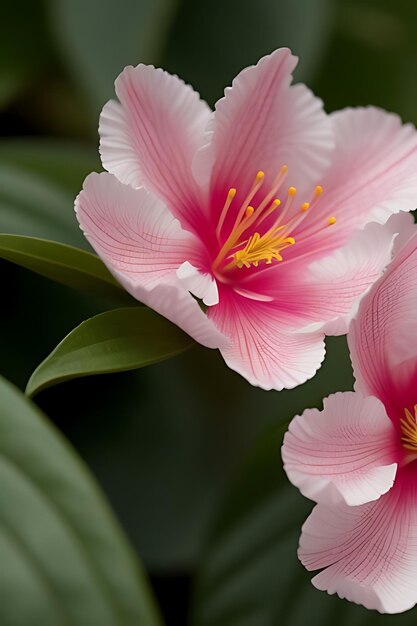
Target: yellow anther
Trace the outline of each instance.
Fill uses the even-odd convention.
[[[219,237],[225,220],[227,214],[233,200],[236,194],[236,188],[230,188],[227,194],[226,200],[222,210],[216,230],[217,237]]]
[[[323,192],[323,187],[320,185],[319,185],[315,187],[315,191],[314,192],[316,196],[318,196],[322,194]]]
[[[333,217],[328,218],[328,225],[332,225],[336,223],[336,217],[332,216]]]
[[[289,236],[304,218],[303,213],[310,208],[310,203],[314,201],[299,203],[300,208],[298,212],[293,210],[297,189],[293,186],[287,187],[287,195],[283,186],[288,170],[288,165],[284,164],[277,173],[275,179],[270,182],[269,189],[263,198],[259,198],[265,177],[265,171],[259,170],[256,174],[251,186],[242,200],[239,193],[239,207],[233,206],[233,216],[229,212],[238,190],[229,187],[216,229],[217,240],[220,249],[212,264],[213,272],[222,273],[234,268],[251,267],[256,267],[262,263],[270,264],[274,261],[282,261],[281,251],[295,244],[295,239]],[[258,228],[266,219],[269,228],[266,232]],[[320,195],[323,191],[321,186],[316,186],[315,195]],[[332,217],[327,220],[329,224],[335,223],[336,219]],[[275,196],[283,194],[283,202]],[[279,212],[275,210],[282,204]]]
[[[414,452],[417,452],[417,404],[414,407],[414,415],[406,408],[404,409],[405,417],[400,419],[402,435],[401,439],[402,443],[405,448]]]
[[[280,233],[285,227],[276,227],[271,229],[261,237],[257,231],[252,235],[247,242],[244,248],[236,252],[233,256],[233,260],[229,266],[236,266],[241,269],[243,267],[249,268],[252,265],[257,268],[260,261],[264,261],[267,265],[271,264],[273,259],[278,261],[282,261],[281,251],[295,243],[295,238],[282,236]]]

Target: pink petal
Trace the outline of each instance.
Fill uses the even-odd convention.
[[[266,390],[275,389],[292,388],[313,377],[325,357],[325,348],[322,334],[296,334],[286,327],[285,317],[268,302],[260,301],[241,296],[224,288],[220,292],[220,304],[210,308],[207,313],[222,333],[230,339],[229,345],[221,349],[222,356],[229,367],[239,373],[253,385],[258,386]]]
[[[320,331],[328,335],[337,335],[346,334],[351,320],[357,312],[361,298],[381,275],[391,260],[394,242],[398,232],[409,231],[413,220],[411,215],[407,213],[392,216],[386,224],[369,223],[363,230],[357,230],[346,245],[320,260],[310,265],[305,273],[305,288],[301,287],[302,291],[309,294],[310,301],[308,305],[309,314],[322,308],[321,316],[323,320],[330,320],[323,324],[318,324],[307,327],[307,331]],[[329,319],[329,314],[334,317]]]
[[[225,97],[217,103],[214,117],[207,131],[207,145],[197,154],[194,164],[194,170],[200,182],[208,182],[212,171],[211,182],[212,194],[211,205],[214,221],[217,222],[229,188],[238,188],[233,205],[237,207],[246,195],[259,169],[265,172],[264,190],[268,188],[282,166],[286,164],[289,170],[286,186],[295,185],[309,189],[317,180],[329,163],[328,157],[333,145],[330,125],[319,100],[303,85],[290,86],[293,70],[298,60],[287,49],[281,48],[260,60],[257,65],[246,68],[234,79],[232,87],[225,90]]]
[[[83,189],[76,200],[76,212],[79,223],[91,245],[117,279],[134,297],[171,320],[200,343],[209,347],[224,345],[225,339],[203,312],[196,301],[183,286],[175,273],[183,262],[189,259],[198,265],[200,251],[199,242],[189,233],[183,230],[161,201],[143,188],[134,189],[121,183],[112,175],[105,173],[99,174],[93,173],[85,180]]]
[[[356,313],[360,299],[381,274],[390,261],[394,240],[398,231],[409,230],[411,217],[408,213],[400,216],[395,216],[386,225],[369,224],[362,231],[357,230],[348,244],[323,258],[308,265],[309,258],[305,259],[284,260],[275,266],[258,273],[254,272],[245,283],[245,287],[269,297],[295,327],[303,328],[303,332],[317,332],[329,334],[345,334],[352,315]]]
[[[143,188],[135,189],[121,183],[112,175],[105,173],[99,174],[93,173],[86,178],[83,189],[76,201],[77,218],[86,236],[103,260],[113,269],[126,276],[133,285],[153,286],[167,276],[173,274],[185,260],[197,258],[199,248],[199,244],[192,234],[182,230],[180,225],[161,201]]]
[[[113,174],[122,182],[137,188],[143,184],[143,176],[140,169],[136,152],[122,106],[118,101],[110,100],[104,106],[100,116],[99,126],[100,144],[100,154],[104,168],[109,172]]]
[[[303,527],[300,541],[299,558],[308,570],[325,569],[311,580],[317,588],[339,596],[383,613],[399,613],[409,609],[417,603],[417,520],[414,490],[406,495],[396,486],[377,501],[349,508],[346,504],[331,507],[321,504],[317,505]]]
[[[417,317],[417,232],[401,248],[382,277],[378,280],[362,301],[356,319],[352,322],[348,337],[352,362],[356,379],[356,388],[366,394],[375,395],[381,399],[389,411],[390,416],[402,416],[404,408],[416,404],[415,387],[417,383],[417,343],[416,339]]]
[[[199,343],[209,348],[221,348],[228,345],[228,338],[224,336],[202,310],[197,301],[183,287],[177,279],[171,278],[160,283],[150,290],[137,285],[127,288],[137,300],[142,302],[162,315],[178,326]],[[120,275],[114,275],[122,282]]]
[[[200,206],[200,192],[191,172],[191,162],[196,151],[202,143],[205,129],[211,113],[208,107],[191,88],[178,78],[160,69],[141,64],[136,67],[127,66],[115,81],[116,92],[121,104],[111,101],[104,107],[100,121],[100,150],[104,167],[122,182],[137,187],[143,185],[162,198],[185,227],[194,228]]]
[[[217,284],[210,274],[204,274],[186,260],[177,270],[177,276],[187,290],[191,292],[193,295],[202,300],[205,305],[210,306],[218,304],[219,298]]]
[[[349,505],[359,505],[378,498],[392,487],[396,473],[395,450],[393,443],[396,433],[382,403],[375,397],[365,398],[357,393],[347,392],[331,395],[323,401],[324,410],[308,409],[293,419],[285,436],[282,452],[285,470],[291,482],[298,487],[303,495],[318,502],[330,505],[344,502]]]
[[[394,213],[413,210],[417,205],[417,134],[412,124],[402,125],[399,117],[375,108],[346,109],[331,115],[336,144],[331,166],[321,182],[325,191],[316,206],[309,212],[300,230],[304,238],[319,239],[323,245],[334,247],[343,243],[354,229],[372,221],[383,223]],[[337,223],[330,229],[325,227],[327,220],[331,215],[337,217]]]

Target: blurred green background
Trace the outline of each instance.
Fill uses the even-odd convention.
[[[177,358],[136,372],[74,381],[41,393],[35,400],[73,443],[98,479],[149,573],[169,625],[211,626],[283,626],[342,624],[412,624],[413,612],[399,617],[379,616],[313,590],[296,557],[297,535],[310,505],[281,477],[278,427],[307,406],[320,406],[322,397],[336,390],[351,389],[353,380],[344,337],[327,341],[328,359],[314,380],[291,392],[266,392],[253,388],[224,366],[220,354],[197,347]],[[99,110],[113,94],[113,80],[125,65],[145,62],[162,66],[191,83],[212,106],[238,71],[279,46],[289,46],[301,59],[295,78],[307,83],[324,101],[328,112],[345,106],[373,104],[398,112],[405,121],[417,122],[417,4],[406,0],[175,0],[2,0],[0,35],[0,231],[53,239],[89,249],[73,216],[73,200],[88,172],[99,169],[97,128]],[[2,302],[0,309],[0,373],[23,389],[33,369],[72,328],[87,317],[112,307],[111,303],[75,293],[6,262],[1,262]]]

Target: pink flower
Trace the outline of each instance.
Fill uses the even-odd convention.
[[[363,299],[348,336],[356,382],[356,392],[338,393],[325,399],[323,411],[311,409],[294,418],[284,439],[282,454],[287,475],[304,495],[318,503],[302,528],[299,550],[299,558],[308,570],[322,569],[311,582],[318,588],[381,612],[396,613],[404,611],[417,604],[417,234],[412,234],[408,241],[397,240],[398,252],[386,272]]]
[[[303,85],[291,86],[291,74],[297,62],[288,49],[280,49],[240,73],[212,112],[190,87],[160,69],[143,65],[125,68],[115,82],[118,100],[107,102],[100,117],[101,155],[107,173],[89,175],[76,202],[77,219],[91,244],[114,275],[133,296],[167,317],[205,346],[219,348],[227,364],[251,382],[265,389],[292,388],[313,376],[324,358],[324,334],[346,332],[346,323],[361,294],[374,282],[390,259],[393,231],[374,225],[364,228],[368,222],[384,223],[392,213],[413,209],[417,203],[417,134],[412,126],[402,126],[398,117],[373,108],[349,110],[326,116],[318,99]],[[196,298],[208,307],[204,314]]]

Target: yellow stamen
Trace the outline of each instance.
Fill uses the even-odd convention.
[[[414,415],[406,408],[404,409],[405,417],[400,420],[401,424],[401,428],[403,435],[401,438],[403,447],[407,449],[417,453],[417,403],[414,407]]]
[[[280,188],[285,178],[288,171],[288,165],[283,165],[277,175],[272,184],[271,189],[257,208],[253,217],[250,223],[245,226],[253,224],[269,205],[272,200],[274,196]],[[280,204],[280,201],[278,205],[277,203],[274,208]]]
[[[245,214],[246,209],[251,201],[254,197],[259,189],[262,185],[264,177],[264,172],[259,170],[256,176],[255,180],[248,194],[244,200],[239,210],[233,229],[234,230],[239,226]]]
[[[234,247],[240,236],[242,231],[239,227],[243,219],[246,218],[246,211],[249,207],[249,203],[253,198],[263,183],[264,175],[264,171],[258,171],[253,184],[248,194],[244,200],[240,208],[233,227],[229,236],[223,245],[213,264],[213,270],[219,265],[226,255],[228,250]],[[221,231],[227,211],[230,206],[230,202],[227,206],[227,199],[222,214],[216,229],[217,238],[219,239]],[[230,193],[229,189],[228,198]],[[245,230],[246,226],[242,229]]]
[[[216,234],[217,238],[219,238],[227,213],[234,198],[236,194],[236,188],[230,188],[227,195],[225,203],[222,210],[218,224],[216,230]]]
[[[287,217],[288,215],[291,211],[296,193],[297,193],[297,189],[292,186],[288,188],[287,193],[287,198],[284,206],[280,213],[279,219],[282,224],[282,221],[287,221]]]
[[[217,240],[222,243],[219,251],[212,265],[212,270],[218,275],[232,268],[257,267],[260,261],[264,261],[267,266],[274,260],[282,261],[281,251],[295,243],[295,239],[290,236],[305,218],[305,212],[311,208],[323,192],[323,188],[319,184],[315,189],[309,201],[301,204],[298,212],[294,206],[294,199],[297,194],[297,189],[293,186],[288,187],[284,202],[279,212],[267,224],[269,228],[263,235],[259,228],[261,223],[272,215],[281,204],[281,200],[275,196],[280,192],[287,175],[288,165],[283,165],[277,173],[274,180],[268,183],[269,190],[257,204],[252,205],[253,199],[258,200],[260,187],[264,184],[265,174],[262,170],[258,171],[248,192],[239,207],[231,209],[231,205],[237,193],[235,188],[229,189],[216,229]],[[329,217],[327,221],[328,225],[336,223],[336,217]],[[232,209],[234,222],[229,219]],[[224,232],[226,223],[228,234]]]
[[[273,259],[280,261],[282,260],[281,251],[290,246],[295,244],[295,239],[292,237],[284,237],[278,233],[285,227],[281,227],[277,228],[272,228],[261,237],[257,231],[252,235],[247,242],[245,247],[237,252],[233,256],[233,261],[228,265],[240,268],[244,267],[248,268],[252,265],[257,267],[260,261],[265,261],[267,265],[271,264]]]
[[[281,201],[279,199],[275,199],[271,205],[263,214],[259,219],[257,223],[259,225],[268,217],[281,205]]]

